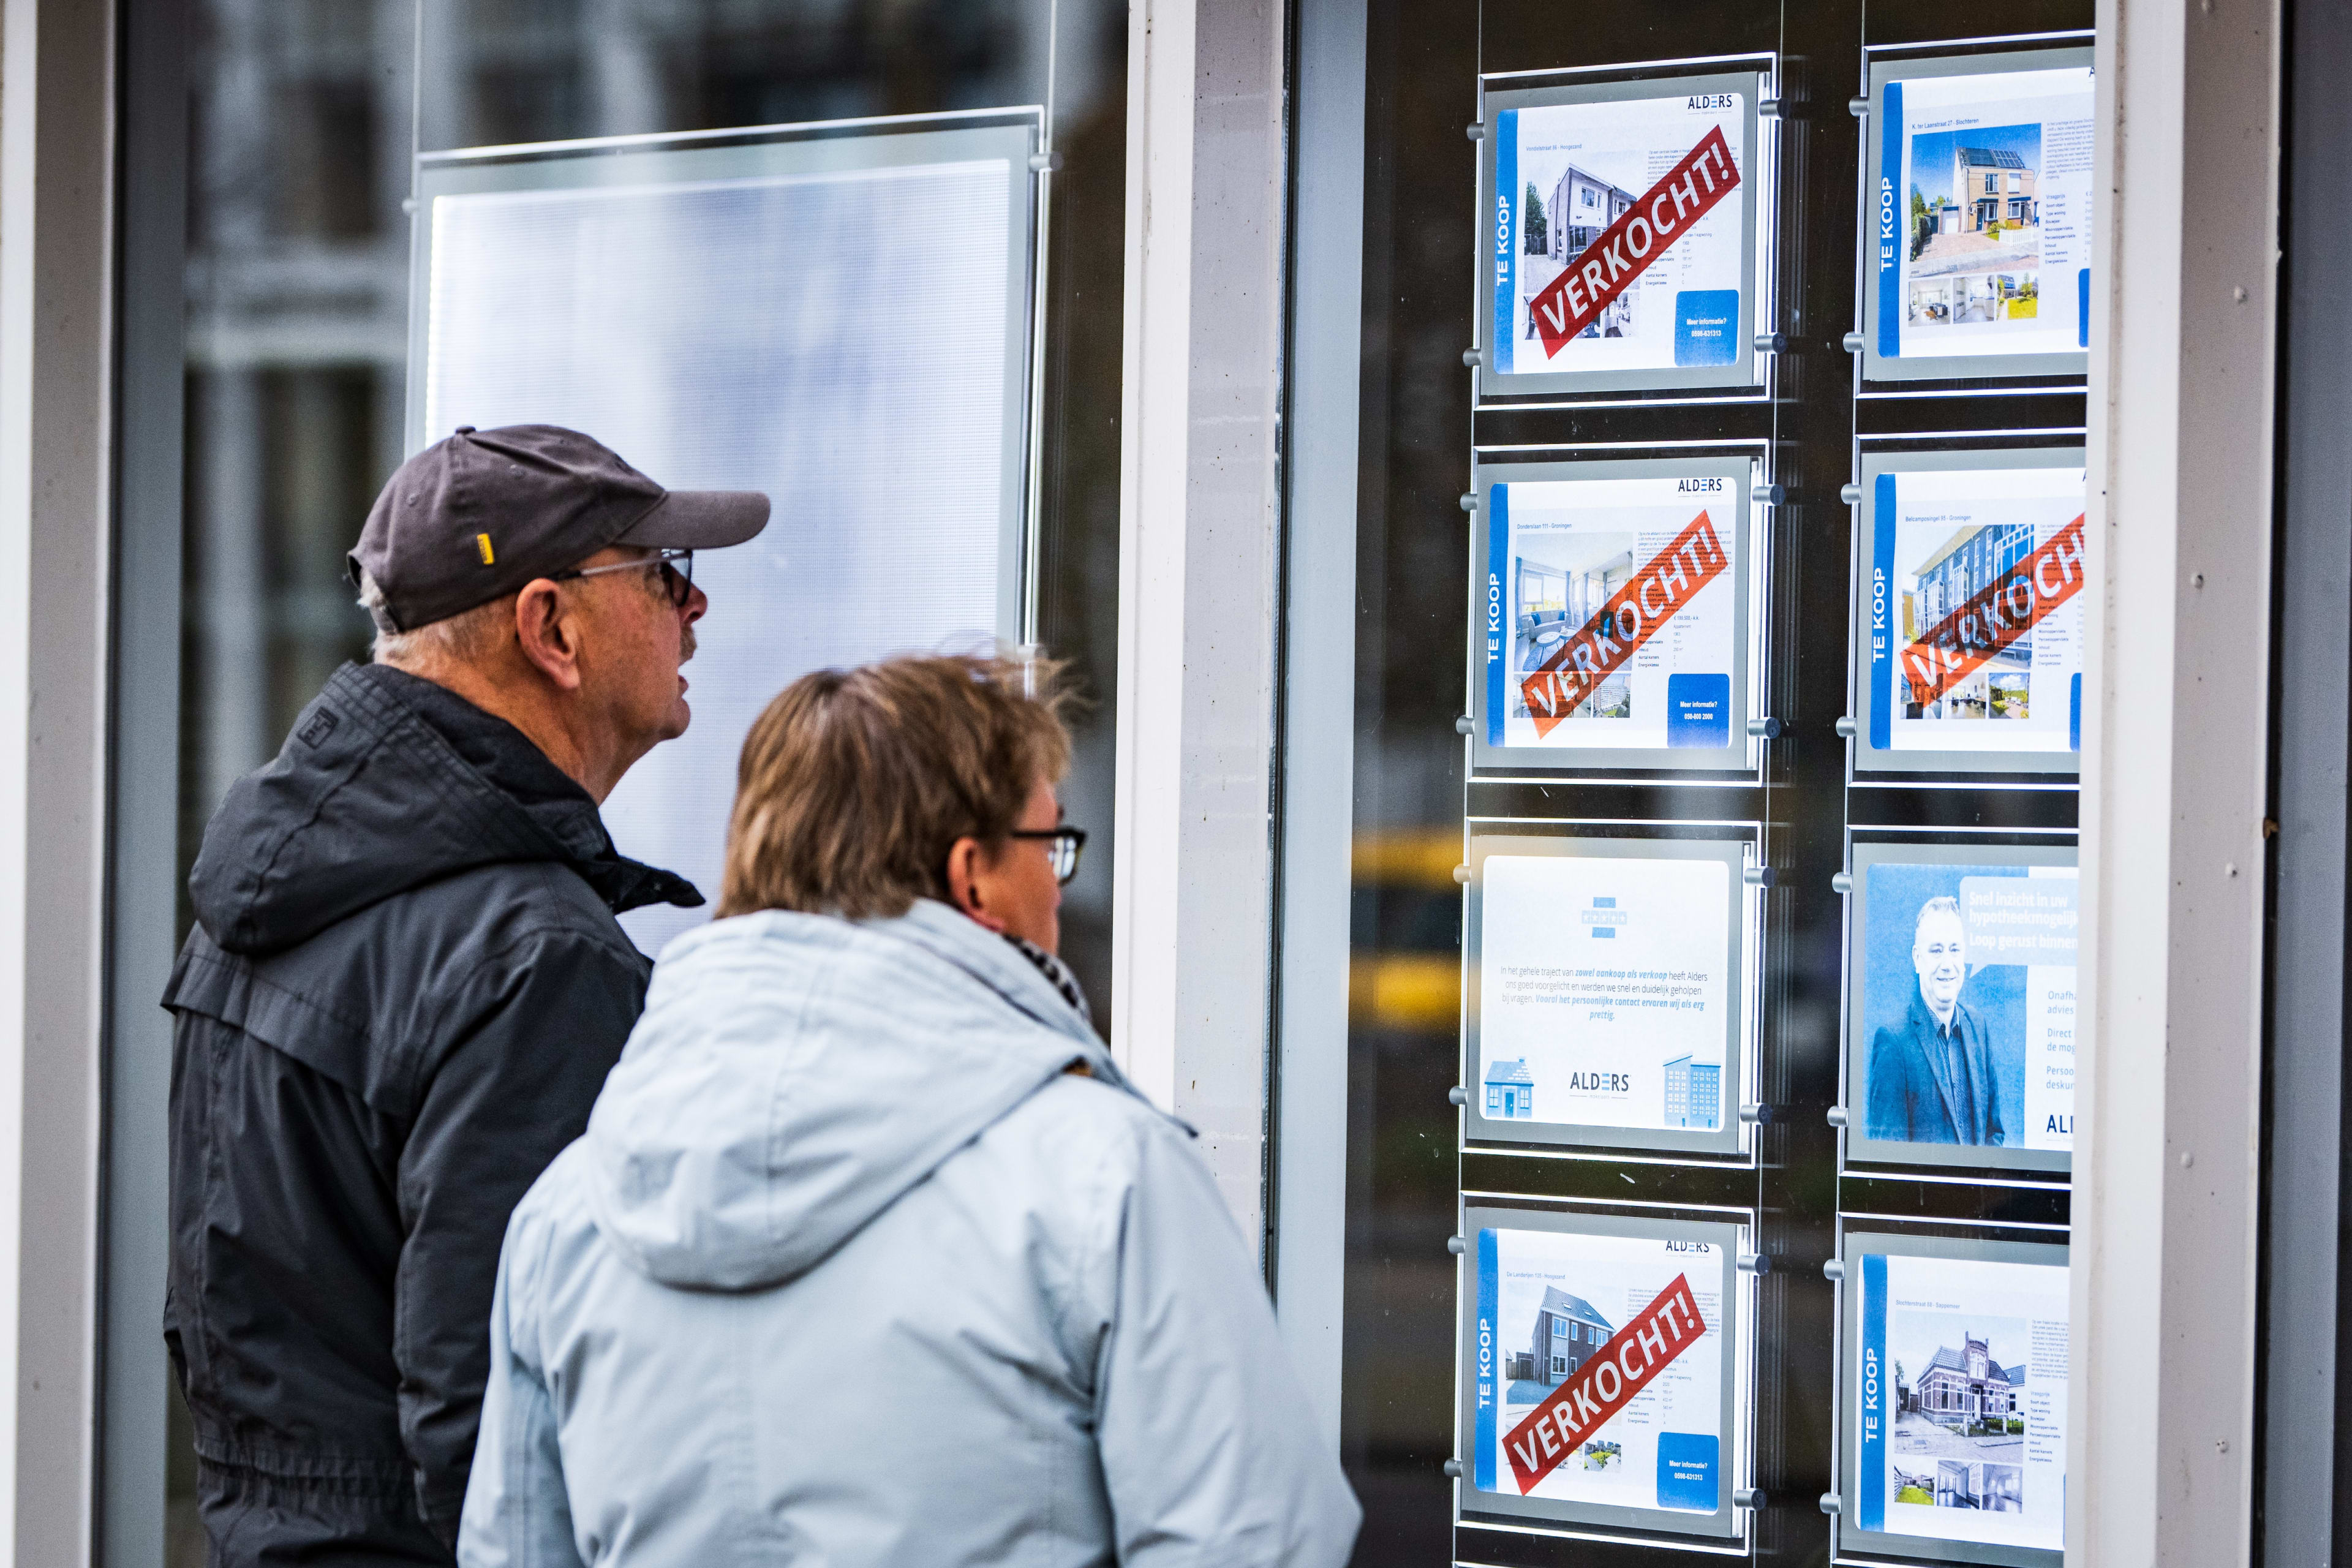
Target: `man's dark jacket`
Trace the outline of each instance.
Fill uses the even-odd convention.
[[[432,683],[379,666],[344,666],[302,714],[276,761],[235,784],[209,826],[190,883],[196,920],[163,1001],[176,1014],[171,1094],[172,1253],[164,1330],[194,1422],[213,1564],[449,1563],[488,1372],[487,1326],[503,1232],[513,1206],[554,1155],[578,1135],[641,1007],[650,968],[614,917],[642,903],[701,901],[682,879],[617,856],[590,797],[517,730]]]
[[[1998,1102],[1996,1073],[1982,1019],[1964,1004],[1955,1002],[1948,1037],[1940,1037],[1934,1016],[1915,985],[1902,1027],[1880,1027],[1874,1034],[1867,1066],[1867,1135],[1874,1139],[2000,1146],[2007,1141]],[[1958,1046],[1957,1075],[1951,1060],[1953,1044]]]

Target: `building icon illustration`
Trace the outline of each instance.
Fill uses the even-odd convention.
[[[1489,1119],[1532,1119],[1534,1097],[1532,1076],[1524,1058],[1490,1063],[1485,1078],[1485,1115]]]
[[[1691,1056],[1685,1055],[1666,1063],[1664,1069],[1664,1125],[1675,1128],[1715,1129],[1720,1124],[1721,1065],[1696,1063]]]

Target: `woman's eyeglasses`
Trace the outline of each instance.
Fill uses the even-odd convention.
[[[1076,875],[1087,837],[1086,830],[1076,826],[1065,825],[1045,830],[1013,830],[1006,836],[1012,838],[1042,841],[1047,844],[1049,863],[1059,884],[1066,885]]]
[[[548,574],[548,581],[569,581],[606,574],[658,568],[661,584],[674,608],[685,608],[692,591],[693,550],[667,548],[658,550],[649,556],[595,567],[577,568]]]

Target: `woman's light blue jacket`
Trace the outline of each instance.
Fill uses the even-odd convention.
[[[1360,1513],[1287,1362],[1257,1269],[1187,1131],[1129,1089],[1090,1029],[1015,947],[944,906],[923,901],[899,920],[867,922],[772,911],[717,921],[672,943],[656,970],[646,1010],[581,1139],[555,1161],[512,1215],[491,1324],[492,1364],[458,1549],[465,1568],[704,1568],[744,1563],[929,1568],[978,1564],[1336,1568],[1347,1560]]]

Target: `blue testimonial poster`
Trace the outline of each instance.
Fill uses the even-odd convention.
[[[1872,246],[1877,314],[1872,348],[1880,359],[2080,353],[2087,347],[2087,300],[2092,254],[2094,92],[2091,69],[2087,67],[1913,77],[1885,83],[1878,104],[1878,188],[1874,194]]]
[[[1884,753],[2061,753],[2079,750],[2079,692],[2084,645],[2084,470],[2080,468],[1937,468],[1878,472],[1869,498],[1866,713],[1871,748]],[[1875,760],[1903,765],[1896,754]]]
[[[1711,1242],[1548,1230],[1481,1228],[1476,1237],[1479,1375],[1470,1483],[1479,1491],[1572,1503],[1712,1514],[1725,1502],[1723,1256]],[[1678,1278],[1685,1279],[1704,1321],[1703,1332],[1615,1414],[1591,1430],[1570,1455],[1523,1494],[1503,1446],[1508,1436],[1549,1394],[1610,1348],[1612,1338]]]
[[[1860,1531],[1932,1540],[2053,1551],[2063,1548],[2069,1332],[2067,1267],[2061,1265],[1859,1251],[1858,1342],[1851,1353],[1848,1414],[1857,1435],[1853,1525]]]
[[[1864,1057],[1863,1136],[1877,1141],[2070,1152],[2073,1142],[2078,874],[2074,867],[1889,862],[1865,866],[1860,997],[1852,1039]]]

